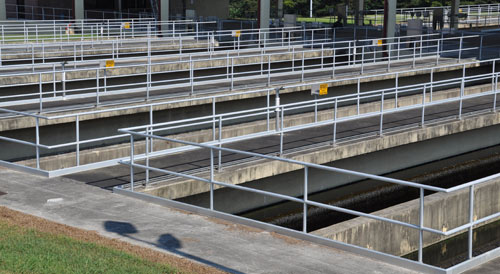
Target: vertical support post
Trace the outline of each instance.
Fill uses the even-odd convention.
[[[149,149],[150,139],[153,139],[149,137],[146,137],[145,140],[145,163],[148,168],[145,171],[145,185],[146,187],[149,183],[149,179],[150,175],[149,168],[150,161],[149,156]],[[153,135],[153,133],[154,132],[150,131],[150,127],[151,125],[151,129],[152,131],[152,124],[150,124],[150,126],[148,126],[146,128],[146,135]]]
[[[304,188],[303,207],[303,232],[306,233],[307,233],[307,214],[308,208],[307,204],[308,198],[308,166],[305,166],[304,169]]]
[[[395,80],[395,107],[397,110],[398,106],[398,97],[399,81],[399,73],[396,73]]]
[[[220,148],[222,147],[222,116],[219,116],[218,136],[219,149]],[[222,150],[219,150],[218,153],[218,170],[221,171],[222,169]]]
[[[479,56],[479,60],[482,60],[483,42],[483,36],[481,35],[480,41]]]
[[[469,186],[469,222],[470,226],[468,232],[468,257],[470,260],[473,256],[473,228],[472,224],[474,221],[474,185]]]
[[[76,166],[79,166],[80,164],[80,130],[79,115],[76,115],[75,123],[76,137]]]
[[[465,64],[463,67],[463,75],[461,80],[460,95],[459,113],[459,119],[463,118],[462,117],[463,99],[464,95],[465,83]]]
[[[133,193],[134,189],[134,151],[134,136],[132,133],[130,136],[130,146],[131,144],[130,151],[130,180],[131,190]]]
[[[36,125],[35,129],[36,133],[36,168],[39,169],[40,169],[40,146],[39,148],[40,142],[40,129],[39,117],[36,117],[35,121]]]
[[[99,69],[96,69],[96,106],[100,104],[99,92],[100,86],[99,88],[100,84]]]
[[[301,81],[304,82],[305,66],[305,54],[303,50],[302,52],[302,70],[301,77]]]
[[[214,179],[214,157],[213,148],[210,148],[210,210],[214,210],[214,187],[213,183]]]
[[[419,236],[418,255],[418,260],[421,264],[423,261],[423,235],[424,219],[424,189],[420,187],[420,197],[419,202],[420,200],[419,217]]]
[[[281,107],[281,116],[280,123],[281,121],[280,132],[280,155],[283,155],[284,137],[284,111],[285,111],[284,107]]]
[[[461,60],[462,52],[463,36],[463,32],[462,35],[460,38],[459,51],[459,55],[458,62],[462,61]]]
[[[357,115],[360,115],[360,78],[358,78],[357,81]]]
[[[269,133],[270,129],[270,90],[267,90],[267,95],[266,99],[267,100],[266,102],[267,104],[266,117],[267,130]]]
[[[497,92],[498,86],[498,74],[495,74],[494,77],[494,83],[495,81],[494,88],[494,98],[493,107],[493,111],[496,111]]]
[[[318,119],[318,101],[317,103],[318,98],[316,94],[314,96],[314,122],[317,123]]]
[[[421,122],[421,126],[423,127],[425,123],[425,107],[426,91],[426,86],[425,84],[423,88],[422,101],[422,109]]]
[[[385,91],[382,91],[381,95],[381,99],[380,116],[380,121],[379,136],[382,136],[383,134],[383,121],[384,107],[384,103]]]
[[[150,125],[153,125],[154,118],[153,117],[153,105],[150,105],[149,112],[149,121]],[[154,152],[154,138],[150,138],[150,146],[149,148],[151,153]],[[151,126],[151,134],[154,134],[153,128]]]
[[[334,111],[334,117],[333,134],[333,140],[332,144],[335,145],[336,141],[336,136],[337,122],[338,104],[338,100],[339,99],[335,98]]]

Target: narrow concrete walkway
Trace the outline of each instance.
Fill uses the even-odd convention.
[[[0,192],[8,193],[0,197],[0,205],[57,222],[89,230],[94,230],[107,237],[118,238],[124,241],[189,258],[195,261],[213,266],[232,273],[415,273],[407,270],[349,253],[242,226],[179,211],[120,196],[99,188],[93,187],[66,178],[47,179],[0,168]],[[58,203],[48,199],[63,198]]]

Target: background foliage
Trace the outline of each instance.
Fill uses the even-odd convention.
[[[233,18],[255,18],[257,11],[257,0],[230,0],[230,16]],[[284,0],[284,13],[294,13],[300,16],[308,16],[309,12],[309,0]],[[399,8],[435,6],[444,6],[451,5],[451,0],[401,0],[397,3]],[[329,10],[344,1],[342,0],[314,0],[313,4],[314,16],[321,17],[330,15]],[[379,9],[383,8],[383,0],[365,0],[365,9]],[[461,1],[461,5],[476,4],[482,4],[499,3],[495,0],[472,0],[470,1]],[[271,0],[271,4],[272,16],[275,17],[277,12],[277,0]]]

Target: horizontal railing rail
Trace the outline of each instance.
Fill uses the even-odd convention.
[[[197,55],[189,55],[189,60],[183,60],[181,55],[177,61],[162,61],[152,62],[149,58],[145,72],[124,73],[119,75],[107,75],[108,70],[125,68],[130,70],[136,68],[140,70],[144,68],[144,64],[128,65],[117,65],[114,69],[101,68],[66,69],[61,71],[52,66],[52,71],[29,73],[10,73],[0,77],[33,76],[39,82],[29,82],[17,86],[38,84],[38,91],[16,95],[0,96],[1,106],[31,103],[39,103],[39,111],[43,112],[43,103],[64,100],[94,98],[96,104],[100,104],[101,98],[119,94],[124,92],[142,94],[138,96],[150,101],[152,91],[177,87],[187,88],[185,92],[177,94],[168,94],[169,97],[195,93],[196,88],[209,84],[219,84],[218,92],[222,89],[234,90],[239,81],[255,81],[254,85],[263,86],[279,83],[279,77],[294,74],[298,75],[303,83],[307,73],[320,73],[322,78],[335,77],[340,69],[353,69],[360,74],[365,74],[365,67],[380,66],[376,71],[387,71],[397,62],[407,62],[408,67],[417,68],[420,58],[431,58],[430,62],[439,65],[441,56],[456,56],[450,59],[453,62],[461,62],[464,57],[480,50],[477,46],[466,46],[465,40],[478,38],[476,35],[452,38],[434,39],[388,43],[384,47],[363,41],[357,42],[352,41],[348,42],[322,43],[318,49],[298,49],[291,47],[282,52],[267,53],[262,48],[258,54],[251,53],[239,56],[232,56],[227,51],[226,56],[209,58],[193,58]],[[92,79],[95,85],[73,89],[59,88],[55,85],[60,82],[64,84]],[[109,84],[110,80],[131,76],[144,77],[146,81],[138,80],[128,84]],[[71,80],[64,77],[62,81],[58,79],[57,74],[83,73],[95,76],[82,76]],[[153,66],[183,66],[186,68],[152,70]],[[168,80],[168,74],[186,73],[184,77],[178,75],[174,78]],[[216,68],[223,68],[223,71],[205,73]],[[43,84],[51,85],[51,89],[43,89]],[[246,58],[247,62],[238,63],[240,58]],[[162,75],[163,79],[152,80],[158,75]],[[43,80],[44,76],[48,76],[52,80]],[[255,83],[256,79],[265,80]],[[203,65],[209,61],[211,65]],[[2,87],[13,87],[10,85]]]
[[[344,81],[358,81],[357,93],[330,98],[310,100],[302,102],[280,105],[278,99],[275,104],[271,104],[271,96],[279,97],[279,91],[271,88],[238,93],[170,101],[129,106],[59,115],[53,115],[30,113],[0,108],[0,112],[33,120],[35,125],[35,135],[30,139],[35,141],[21,140],[17,143],[25,145],[29,142],[31,147],[35,146],[36,154],[27,158],[34,160],[33,164],[39,172],[48,176],[54,176],[103,167],[116,164],[119,159],[113,159],[89,163],[80,164],[80,155],[82,151],[98,146],[104,141],[112,141],[112,143],[123,143],[125,135],[121,134],[111,134],[89,138],[80,138],[80,120],[90,116],[108,113],[117,113],[137,109],[142,109],[148,113],[150,123],[154,122],[154,112],[162,109],[165,104],[187,103],[191,104],[200,102],[212,104],[212,115],[202,118],[206,120],[200,122],[200,117],[182,121],[181,125],[174,121],[161,125],[165,128],[159,131],[185,128],[185,126],[193,126],[197,129],[211,129],[212,137],[211,144],[221,145],[227,143],[276,134],[280,134],[280,148],[278,153],[284,153],[283,145],[285,134],[289,132],[319,126],[334,125],[331,142],[338,143],[340,139],[336,135],[336,124],[368,117],[380,117],[380,127],[377,133],[381,135],[391,129],[384,128],[383,116],[396,112],[414,109],[420,109],[422,113],[421,125],[429,122],[425,117],[425,109],[438,104],[451,103],[459,103],[457,113],[451,116],[462,117],[464,113],[463,102],[470,99],[488,96],[493,96],[492,109],[496,110],[496,106],[498,75],[494,66],[490,74],[467,76],[465,72],[468,64],[457,64],[453,66],[464,69],[462,77],[444,80],[435,80],[433,74],[441,67],[412,70],[430,73],[432,79],[429,83],[410,85],[398,85],[391,89],[361,91],[359,83],[375,76],[362,76],[319,82],[332,84]],[[40,132],[40,120],[45,120],[45,125],[59,119],[75,124],[75,141],[50,144],[41,141]],[[266,106],[228,113],[218,113],[217,102],[221,102],[232,96],[242,96],[252,94],[260,94],[266,97]],[[232,136],[228,138],[222,138],[221,132],[223,127],[249,121],[264,121],[266,130],[258,131],[248,135]],[[41,156],[71,151],[75,152],[75,163],[68,167],[56,168],[52,170],[41,169]],[[313,122],[297,125],[286,126],[285,119],[291,119],[302,113],[313,113]],[[459,94],[443,100],[436,98],[436,92],[454,88],[460,90]],[[421,103],[400,106],[398,102],[407,96],[419,95],[423,98]],[[381,101],[386,103],[379,103],[381,109],[377,111],[366,112],[359,110],[363,104]],[[487,83],[491,83],[491,87],[486,91],[468,93],[467,86]],[[357,107],[354,115],[346,117],[338,117],[338,110],[346,106]],[[12,162],[7,158],[3,158],[0,163],[22,169],[22,164]],[[398,82],[399,75],[408,71],[382,74],[395,76],[395,81]],[[15,138],[4,136],[3,141],[16,143]],[[320,118],[319,113],[328,113],[328,119]],[[388,100],[393,100],[394,107],[387,108]],[[289,85],[282,88],[294,88],[298,85]],[[441,68],[451,68],[451,64]],[[151,128],[153,133],[159,130]],[[475,63],[478,64],[485,63],[485,61]],[[301,84],[307,87],[311,84]],[[272,127],[273,121],[275,125],[273,131]],[[47,151],[41,153],[42,149]]]
[[[475,226],[500,217],[500,211],[475,219],[475,188],[486,182],[500,178],[500,173],[490,176],[449,188],[436,187],[423,184],[355,171],[322,165],[286,158],[222,147],[215,145],[203,144],[170,138],[158,135],[148,130],[119,129],[120,132],[126,133],[130,135],[131,152],[129,160],[121,160],[120,163],[130,167],[130,190],[134,193],[135,175],[138,171],[145,171],[146,182],[152,172],[205,183],[209,185],[209,195],[210,199],[208,210],[217,211],[214,207],[215,199],[214,191],[216,187],[228,188],[299,203],[303,205],[303,214],[302,233],[308,234],[308,207],[316,207],[366,218],[417,230],[418,234],[418,243],[417,248],[418,256],[417,263],[423,265],[424,231],[442,236],[451,236],[466,230],[468,234],[468,252],[467,260],[473,260],[473,235]],[[419,196],[418,200],[419,206],[418,213],[419,219],[418,224],[397,220],[373,214],[309,200],[309,171],[317,169],[333,173],[350,175],[360,179],[369,179],[407,187],[419,189]],[[216,180],[214,175],[221,170],[216,167],[216,158],[220,159],[223,152],[262,160],[273,161],[298,166],[304,171],[303,190],[301,197],[297,197]],[[469,216],[467,223],[447,230],[440,230],[427,226],[424,221],[425,195],[425,190],[435,192],[450,193],[462,190],[468,190],[469,202],[468,200]],[[148,154],[148,143],[153,140],[167,142],[208,150],[210,163],[208,168],[209,176],[194,175],[170,170],[164,167],[154,167],[151,160],[158,157],[164,157],[169,155],[168,151],[152,155]],[[135,154],[135,139],[146,139],[146,153],[139,155]],[[146,125],[142,129],[151,127],[155,125]],[[220,156],[215,156],[217,151]],[[269,224],[269,228],[274,226]],[[357,247],[363,249],[365,247]]]

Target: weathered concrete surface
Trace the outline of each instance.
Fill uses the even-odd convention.
[[[370,138],[360,141],[352,141],[334,146],[324,147],[315,150],[311,150],[288,154],[287,158],[318,164],[323,164],[346,158],[386,149],[393,147],[414,143],[480,128],[492,126],[500,123],[500,113],[491,113],[458,120],[437,124],[427,126],[423,128],[415,128],[404,131],[386,134],[381,137],[374,138]],[[215,180],[233,184],[239,184],[301,169],[301,166],[286,164],[281,162],[260,160],[247,164],[242,164],[225,168],[223,171],[215,174]],[[179,182],[169,182],[167,186],[152,186],[144,191],[148,193],[157,196],[173,199],[208,191],[209,187],[206,183],[182,180]],[[202,173],[201,176],[206,178],[207,174]]]
[[[256,229],[146,203],[138,200],[118,195],[71,180],[61,178],[46,179],[0,168],[0,191],[8,193],[0,197],[0,205],[60,223],[89,230],[93,230],[104,236],[118,239],[142,246],[188,258],[198,262],[210,265],[232,273],[385,273],[416,273],[411,271],[349,253],[301,241]],[[123,233],[123,226],[133,226],[137,231],[133,233]],[[63,198],[61,202],[49,203],[48,199]]]
[[[83,145],[80,154],[80,164],[86,164],[126,157],[130,155],[130,144],[121,144],[119,145],[112,145],[96,149],[86,149]],[[224,139],[234,137],[241,136],[267,131],[267,124],[265,120],[245,123],[234,125],[228,125],[223,127],[222,136]],[[47,170],[53,170],[71,167],[76,165],[76,153],[66,153],[55,156],[49,156],[41,158],[41,168]],[[172,135],[170,137],[177,139],[200,143],[212,140],[212,129]],[[307,124],[314,122],[314,113],[307,113],[287,116],[284,122],[284,127],[289,127]],[[417,94],[398,98],[398,107],[404,107],[422,103],[422,94]],[[456,97],[460,95],[460,89],[451,89],[433,93],[433,100],[436,101]],[[360,114],[374,112],[380,110],[380,102],[365,103],[360,106]],[[338,118],[349,117],[357,114],[357,108],[353,106],[340,107],[338,113]],[[491,89],[491,85],[482,85],[469,87],[465,91],[465,95],[475,94],[487,91]],[[155,141],[155,149],[159,150],[171,148],[180,146],[169,142]],[[332,110],[318,111],[318,121],[332,120]],[[138,141],[134,148],[136,153],[144,153],[145,147],[144,142]],[[384,109],[394,109],[395,103],[394,99],[384,100]],[[33,167],[37,164],[33,160],[29,160],[18,163]],[[275,127],[274,120],[271,120],[270,127],[272,131]],[[20,150],[16,150],[16,157],[19,157]],[[426,96],[426,102],[430,102],[430,96]],[[61,142],[69,142],[73,140],[61,140]],[[218,138],[218,132],[216,132],[216,138]],[[52,140],[56,137],[51,137]]]
[[[269,49],[246,53],[241,55],[227,52],[224,54],[218,53],[202,55],[198,54],[192,58],[181,55],[163,56],[159,57],[151,56],[151,72],[154,73],[180,71],[189,71],[191,68],[195,70],[222,68],[231,67],[231,61],[237,69],[241,69],[241,65],[258,65],[262,64],[267,65],[270,61],[272,65],[286,61],[297,60],[302,60],[302,54],[306,59],[323,57],[321,51],[307,51],[300,48],[294,48],[293,52],[288,49],[274,49]],[[90,61],[83,63],[74,63],[73,67],[71,63],[66,66],[66,80],[79,80],[96,79],[98,68],[100,77],[104,76],[103,64],[103,60],[97,61]],[[123,60],[117,59],[115,62],[115,68],[107,70],[107,77],[120,76],[126,76],[146,73],[148,61],[146,57],[141,60]],[[38,74],[34,74],[23,69],[9,69],[6,76],[0,76],[0,85],[29,84],[38,84],[39,80]],[[52,65],[42,65],[38,66],[33,70],[42,73],[42,79],[43,83],[50,83],[62,80],[62,73],[58,63],[56,72],[54,72]],[[333,50],[324,50],[325,58],[327,58],[333,54]],[[22,73],[30,73],[29,75],[17,75],[13,76],[9,75],[17,72]],[[96,54],[105,54],[97,52]],[[274,55],[265,55],[270,53]]]
[[[74,114],[88,112],[94,110],[110,110],[94,114],[88,114],[80,116],[81,121],[134,114],[149,112],[149,107],[143,107],[135,103],[123,103],[119,107],[137,106],[137,107],[124,110],[115,110],[116,106],[97,106],[92,109],[78,110],[61,110],[56,113],[47,114],[48,117],[59,115]],[[174,98],[168,98],[155,101],[160,104],[153,106],[154,111],[211,104],[212,100],[208,98],[186,102],[182,102],[170,103],[173,101],[195,98],[207,98],[206,94],[196,94],[189,96],[181,96]],[[26,128],[30,128],[35,126],[35,119],[28,117],[1,118],[0,131],[5,131]],[[399,78],[410,77],[429,74],[431,67],[435,73],[446,72],[461,71],[463,65],[459,64],[456,66],[434,68],[432,64],[427,64],[428,71],[424,70],[412,71],[403,71],[406,69],[393,69],[390,71],[395,72],[399,71]],[[214,96],[226,95],[217,98],[217,103],[263,97],[267,96],[268,91],[257,92],[249,94],[240,94],[234,91],[229,96],[227,91],[210,93]],[[396,74],[392,74],[381,76],[379,71],[370,72],[369,70],[365,70],[365,75],[370,77],[361,79],[359,83],[369,83],[374,81],[391,80],[396,79]],[[279,92],[282,94],[289,94],[312,89],[307,83],[315,83],[317,80],[308,80],[302,86],[286,89]],[[53,119],[49,120],[45,119],[40,120],[40,126],[64,123],[75,122],[75,117],[67,117],[69,118]],[[328,83],[330,89],[347,85],[352,85],[357,84],[357,80],[347,80],[332,83]],[[352,78],[351,74],[350,75],[335,76],[335,79],[341,79]],[[466,68],[480,67],[477,63],[466,64]],[[255,87],[238,90],[242,92],[255,90]],[[273,89],[284,85],[272,84],[269,89]],[[330,93],[335,94],[334,90]]]
[[[372,249],[399,256],[405,255],[418,249],[419,234],[417,230],[367,218],[359,217],[354,219],[312,232],[313,234],[343,242]],[[468,223],[469,217],[469,188],[451,193],[437,193],[425,197],[424,216],[424,226],[441,231],[447,231]],[[474,193],[474,220],[480,219],[500,211],[500,178],[476,186]],[[417,225],[419,221],[419,198],[402,204],[372,213],[374,215]],[[431,233],[424,233],[424,246],[428,246],[452,236],[446,237]],[[499,218],[489,221],[490,222],[497,220]]]
[[[60,57],[75,57],[76,60],[90,56],[101,55],[112,55],[119,56],[120,54],[135,53],[143,53],[148,51],[148,44],[146,40],[142,40],[139,38],[130,40],[107,40],[91,42],[87,41],[68,41],[67,43],[59,44],[45,43],[43,47],[39,44],[33,48],[30,46],[8,47],[2,50],[2,60],[5,61],[22,59],[20,60],[45,59]],[[195,40],[195,36],[191,37],[183,37],[181,43],[179,38],[173,39],[166,39],[152,40],[151,44],[151,48],[156,51],[174,51],[178,52],[182,49],[189,49],[208,48],[209,42],[206,40]]]

